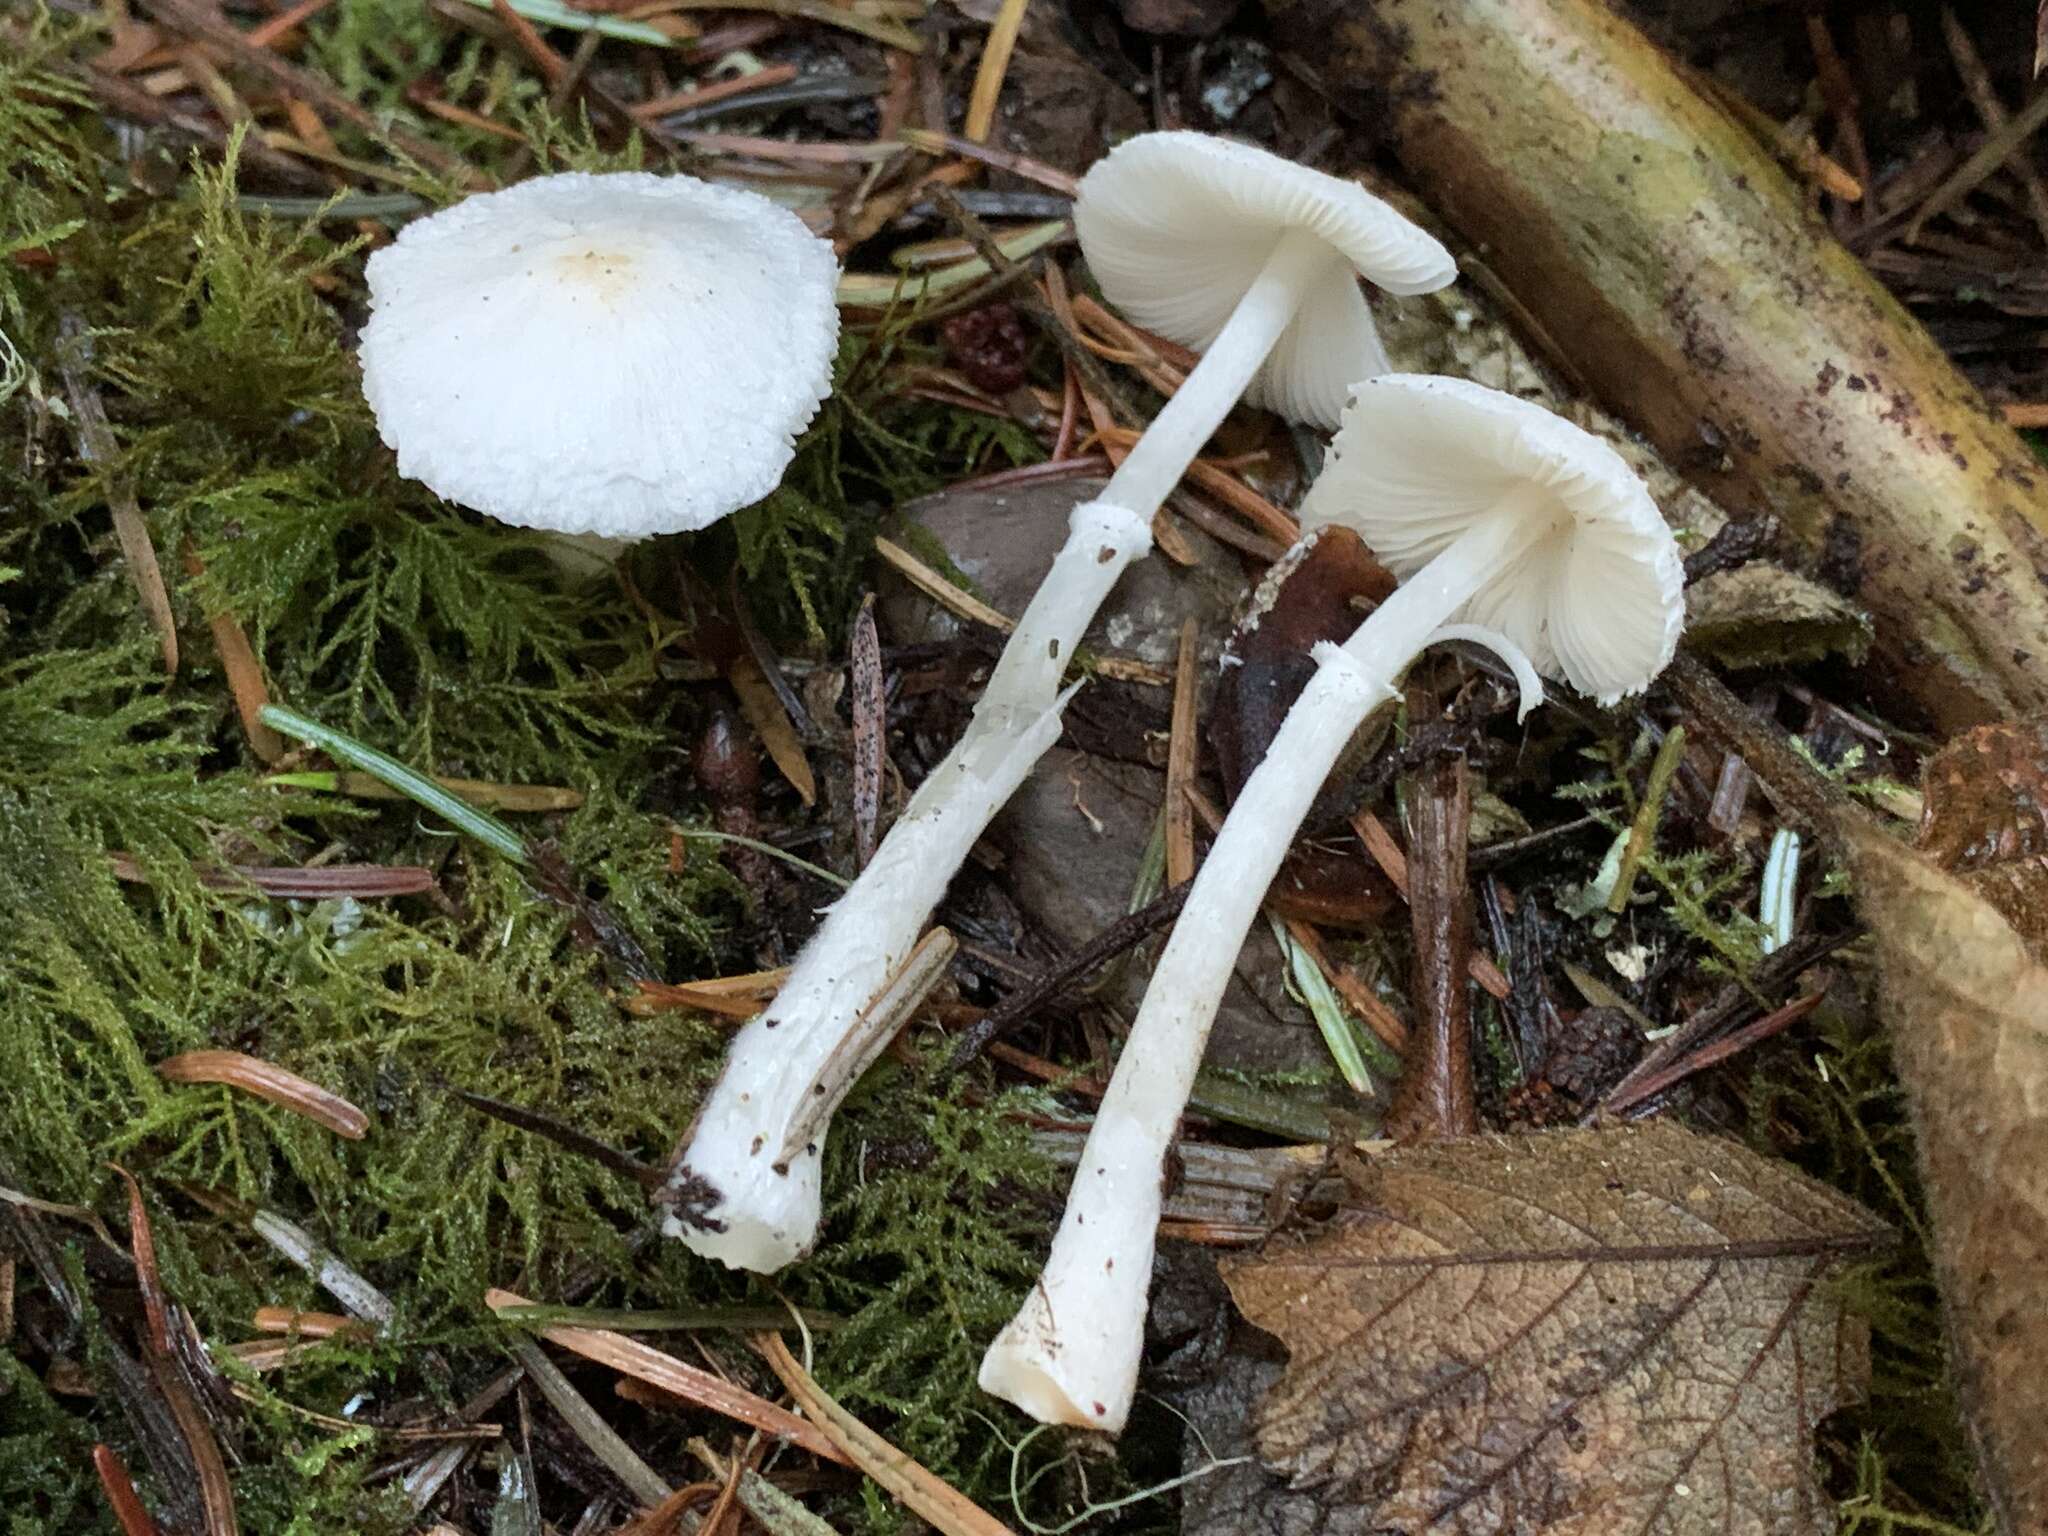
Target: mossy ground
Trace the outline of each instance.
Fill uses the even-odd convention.
[[[305,1226],[394,1299],[401,1319],[386,1339],[327,1344],[287,1372],[253,1379],[232,1452],[245,1531],[396,1532],[412,1524],[388,1478],[394,1443],[332,1422],[353,1402],[441,1414],[503,1360],[503,1335],[481,1306],[488,1285],[612,1306],[697,1305],[763,1295],[667,1243],[634,1246],[647,1206],[633,1179],[465,1106],[456,1088],[523,1105],[650,1162],[664,1157],[721,1052],[728,1027],[692,1013],[628,1014],[606,961],[516,869],[397,804],[277,788],[250,752],[205,620],[231,613],[250,636],[276,699],[436,773],[580,791],[578,810],[528,819],[672,980],[754,968],[750,894],[699,844],[677,863],[670,830],[706,815],[682,760],[715,700],[677,666],[690,638],[686,604],[640,606],[615,584],[565,588],[538,540],[453,509],[397,475],[361,401],[348,328],[361,315],[361,242],[350,218],[273,218],[252,210],[230,168],[116,138],[56,64],[93,44],[90,28],[42,22],[0,77],[0,809],[0,1186],[120,1213],[116,1160],[144,1183],[167,1285],[211,1340],[240,1340],[258,1306],[332,1307],[241,1218],[261,1206]],[[975,1357],[1034,1273],[1053,1180],[999,1104],[932,1090],[918,1065],[889,1062],[850,1101],[831,1153],[829,1241],[779,1292],[846,1320],[819,1339],[818,1374],[844,1401],[967,1492],[1002,1507],[1020,1419],[972,1391]],[[929,333],[900,324],[848,336],[841,391],[806,438],[784,491],[707,536],[659,544],[635,562],[651,593],[678,562],[714,590],[736,569],[758,620],[783,652],[835,659],[870,572],[865,539],[886,507],[947,480],[1029,458],[1036,449],[982,417],[892,395],[880,350],[915,357]],[[1852,1287],[1880,1336],[1878,1396],[1840,1444],[1866,1531],[1947,1528],[1887,1522],[1886,1508],[1971,1520],[1925,1263],[1910,1240],[1902,1258]],[[0,1515],[16,1533],[113,1530],[90,1467],[96,1440],[140,1462],[94,1333],[63,1326],[22,1269],[18,1328],[79,1361],[97,1396],[61,1395],[13,1349],[0,1349]],[[1909,1147],[1895,1089],[1868,1031],[1840,1021],[1807,1059],[1757,1080],[1752,1129],[1914,1229]],[[474,40],[455,42],[411,0],[340,0],[311,26],[306,61],[363,102],[394,109],[424,58],[454,87],[485,76],[505,118],[580,165],[624,163],[545,111],[541,84]],[[229,1089],[166,1085],[153,1063],[208,1046],[245,1050],[346,1094],[374,1121],[359,1143]],[[322,856],[433,868],[441,896],[296,903],[201,883],[225,862],[301,864]],[[166,678],[105,510],[124,485],[146,510],[186,647],[177,677]],[[1755,945],[1708,869],[1678,862],[1649,870],[1695,957],[1739,958]],[[113,416],[119,457],[83,463],[59,365],[67,327],[90,335],[89,377]],[[605,1404],[640,1443],[668,1450],[721,1425]],[[827,1503],[841,1529],[893,1530],[904,1518],[879,1497]],[[493,136],[424,121],[447,148],[489,167],[515,152]],[[1137,1482],[1177,1471],[1170,1427],[1126,1452]],[[133,1278],[94,1272],[87,1288],[125,1330]],[[1119,1530],[1171,1524],[1158,1505],[1125,1511]],[[451,189],[401,169],[403,188],[431,204]],[[116,850],[147,878],[116,879]]]
[[[566,588],[538,540],[451,508],[397,475],[362,402],[347,329],[361,306],[360,245],[346,220],[274,220],[247,211],[232,171],[177,159],[126,160],[88,102],[44,65],[88,43],[50,25],[27,54],[0,63],[0,326],[9,344],[0,526],[0,1183],[47,1200],[120,1208],[111,1160],[144,1181],[168,1286],[213,1340],[244,1339],[256,1307],[334,1305],[207,1193],[287,1214],[387,1291],[402,1319],[387,1341],[334,1345],[256,1389],[235,1451],[244,1530],[328,1532],[407,1528],[390,1486],[369,1485],[394,1446],[301,1416],[417,1397],[452,1405],[503,1352],[481,1296],[494,1283],[550,1299],[578,1280],[592,1304],[702,1304],[740,1296],[746,1287],[666,1243],[628,1251],[648,1206],[633,1180],[463,1105],[457,1087],[540,1111],[649,1161],[665,1156],[720,1055],[729,1027],[692,1013],[628,1014],[601,957],[576,945],[570,917],[490,851],[460,844],[409,806],[277,789],[250,753],[204,620],[233,613],[262,658],[273,696],[412,763],[454,776],[576,789],[580,809],[520,822],[561,856],[672,979],[754,968],[747,892],[703,846],[673,868],[671,826],[703,819],[681,759],[710,706],[705,685],[674,681],[689,618],[638,609],[616,584]],[[949,1476],[992,1490],[1001,1446],[969,1411],[975,1354],[1033,1273],[1036,1214],[1018,1203],[1039,1172],[1019,1132],[994,1112],[930,1097],[916,1068],[886,1066],[847,1109],[833,1181],[830,1254],[787,1277],[785,1293],[847,1319],[820,1339],[821,1379]],[[982,419],[854,391],[826,407],[782,491],[720,532],[657,552],[715,584],[736,566],[760,623],[785,651],[835,656],[866,573],[855,542],[885,505],[1006,457]],[[97,1401],[61,1398],[0,1350],[0,1509],[15,1532],[111,1529],[87,1453],[102,1438],[138,1461],[105,1378]],[[209,1046],[245,1050],[328,1086],[371,1111],[371,1134],[354,1143],[244,1094],[161,1082],[153,1063]],[[198,872],[232,862],[304,863],[329,849],[354,862],[430,865],[443,897],[305,902],[203,888]],[[373,99],[392,94],[425,12],[409,4],[342,3],[315,30],[314,53],[342,83]],[[168,680],[107,524],[109,489],[125,482],[145,507],[185,641],[184,665]],[[91,334],[91,379],[114,415],[119,461],[81,463],[58,361],[67,316]],[[875,1146],[896,1148],[888,1179],[865,1179],[851,1161]],[[895,1512],[853,1504],[847,1527],[893,1528]],[[639,1431],[673,1446],[714,1420]],[[896,341],[850,336],[844,366]],[[148,882],[117,881],[112,851],[130,854]]]

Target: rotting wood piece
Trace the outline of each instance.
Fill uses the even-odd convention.
[[[2048,704],[2048,474],[1944,357],[1936,343],[1804,206],[1803,194],[1741,125],[1696,92],[1672,62],[1602,0],[1267,0],[1280,45],[1362,124],[1385,135],[1434,208],[1474,246],[1548,338],[1568,338],[1571,368],[1733,513],[1775,513],[1810,557],[1841,573],[1878,621],[1881,659],[1896,683],[1935,724],[1950,728]]]

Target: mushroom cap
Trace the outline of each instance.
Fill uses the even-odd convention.
[[[1358,531],[1386,566],[1406,581],[1476,521],[1505,507],[1555,520],[1552,530],[1487,582],[1461,610],[1462,618],[1506,634],[1541,671],[1607,703],[1645,687],[1674,656],[1684,617],[1682,563],[1675,540],[1643,483],[1609,445],[1541,406],[1465,380],[1391,373],[1358,385],[1319,477],[1300,509],[1304,531],[1335,521]]]
[[[1247,392],[1248,399],[1298,421],[1335,426],[1351,384],[1388,368],[1355,273],[1394,294],[1413,295],[1438,290],[1456,279],[1456,264],[1443,245],[1388,204],[1358,186],[1242,143],[1193,132],[1167,131],[1133,136],[1096,162],[1082,179],[1073,211],[1081,246],[1105,296],[1134,322],[1183,345],[1203,350],[1215,339],[1281,237],[1295,228],[1314,232],[1341,256],[1314,285]]]
[[[834,252],[793,214],[757,194],[680,176],[572,173],[541,177],[468,199],[409,225],[366,264],[372,311],[359,345],[366,397],[402,471],[447,498],[519,526],[629,538],[701,528],[773,491],[829,385],[838,332]]]

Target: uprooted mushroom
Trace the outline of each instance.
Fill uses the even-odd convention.
[[[1059,734],[1063,680],[1084,630],[1126,566],[1151,548],[1151,518],[1236,401],[1245,394],[1301,421],[1334,425],[1348,386],[1387,367],[1358,278],[1403,295],[1435,291],[1456,276],[1452,258],[1433,238],[1363,189],[1244,145],[1178,131],[1130,139],[1091,169],[1081,184],[1074,217],[1084,252],[1107,297],[1135,319],[1204,354],[1096,499],[1074,509],[1068,538],[1011,636],[962,740],[928,777],[851,890],[830,910],[769,1009],[741,1032],[665,1191],[670,1234],[731,1266],[771,1272],[801,1256],[814,1241],[820,1213],[820,1148],[831,1111],[884,1042],[874,1034],[882,1015],[867,1008],[900,966],[972,844]]]
[[[1360,386],[1302,514],[1305,528],[1349,524],[1404,581],[1343,645],[1317,645],[1318,668],[1240,793],[1195,881],[1160,959],[1081,1154],[1069,1202],[1041,1280],[983,1358],[979,1384],[1043,1420],[1118,1432],[1134,1400],[1165,1162],[1237,954],[1302,819],[1352,736],[1426,647],[1442,639],[1480,640],[1509,661],[1522,685],[1525,711],[1541,697],[1540,671],[1608,703],[1645,687],[1672,658],[1683,621],[1682,569],[1676,543],[1643,485],[1609,446],[1540,407],[1464,380],[1391,374]]]

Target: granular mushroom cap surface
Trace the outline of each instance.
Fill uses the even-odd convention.
[[[756,194],[679,176],[565,173],[473,197],[409,226],[367,264],[372,313],[360,340],[365,394],[402,471],[450,499],[516,525],[629,539],[701,528],[773,491],[829,386],[838,333],[834,253],[792,214]]]

